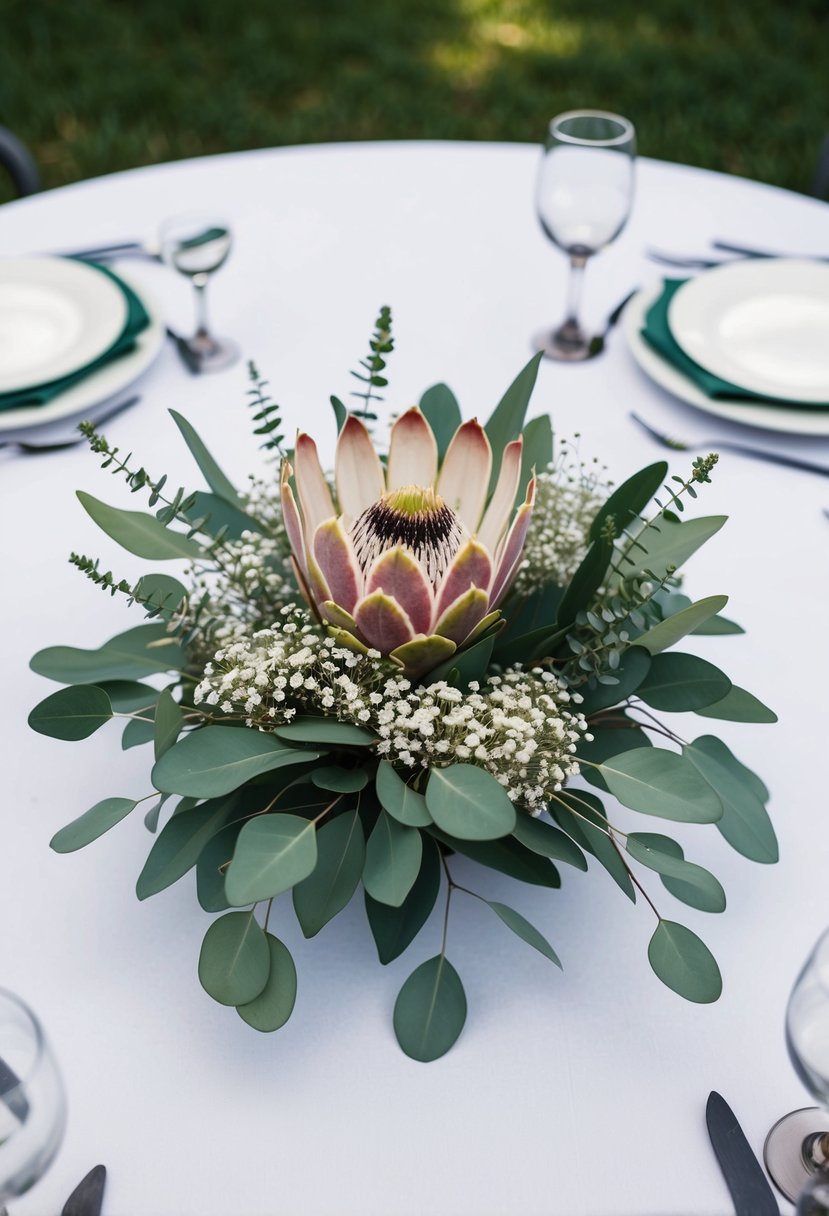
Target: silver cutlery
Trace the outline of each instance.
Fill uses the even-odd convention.
[[[181,359],[189,371],[193,374],[200,374],[201,370],[201,366],[199,358],[193,351],[189,343],[188,339],[177,333],[170,327],[166,325],[166,334],[172,340]]]
[[[774,251],[750,247],[739,244],[715,239],[711,241],[712,247],[721,251],[749,258],[800,258],[812,261],[829,261],[829,257],[821,255]]]
[[[590,339],[588,358],[592,358],[600,354],[604,351],[607,338],[612,330],[618,322],[627,304],[640,289],[636,287],[625,296],[609,315],[601,332]]]
[[[0,448],[13,447],[23,452],[33,454],[67,449],[85,442],[85,437],[76,430],[62,436],[57,436],[53,433],[41,440],[36,439],[24,441],[0,441]],[[95,420],[95,425],[108,421],[130,408],[141,400],[140,395],[135,395],[125,400],[120,402],[100,415]]]
[[[129,257],[135,257],[158,261],[161,260],[161,247],[150,242],[144,242],[137,240],[128,240],[96,246],[58,252],[53,256],[68,257],[78,260],[103,261]]]
[[[699,257],[667,253],[657,249],[650,248],[645,250],[645,256],[651,260],[667,266],[683,269],[706,269],[726,264],[733,259],[710,259]]]
[[[713,1091],[709,1096],[706,1108],[706,1122],[710,1139],[735,1207],[735,1216],[779,1216],[779,1208],[770,1185],[733,1112],[721,1095]]]
[[[667,434],[658,430],[634,412],[630,412],[629,416],[653,438],[662,445],[675,451],[689,451],[705,449],[712,450],[727,450],[773,463],[804,470],[824,476],[829,476],[829,465],[824,465],[779,453],[771,452],[749,445],[745,445],[722,439],[699,439],[692,443]]]
[[[63,1207],[61,1216],[100,1216],[106,1180],[106,1168],[102,1165],[97,1165],[89,1172],[71,1194]]]

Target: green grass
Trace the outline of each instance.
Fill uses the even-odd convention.
[[[47,187],[141,164],[221,151],[319,141],[429,138],[537,141],[553,113],[587,104],[622,112],[635,120],[641,153],[749,176],[807,191],[818,146],[829,125],[829,9],[824,0],[534,0],[189,0],[0,0],[0,119],[33,147]],[[0,182],[0,199],[10,195]]]

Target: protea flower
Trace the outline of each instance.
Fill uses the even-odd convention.
[[[487,500],[494,456],[486,433],[475,419],[459,426],[439,470],[437,439],[422,411],[413,406],[394,423],[386,468],[380,461],[366,427],[356,416],[348,416],[338,439],[335,462],[336,506],[310,435],[298,434],[293,467],[285,460],[281,480],[282,506],[299,584],[314,611],[340,641],[360,651],[372,648],[399,663],[412,678],[423,675],[481,634],[499,615],[497,609],[518,569],[534,500],[535,478],[529,480],[524,501],[509,526],[520,483],[522,439],[506,445],[492,496]],[[295,475],[298,506],[289,481]]]

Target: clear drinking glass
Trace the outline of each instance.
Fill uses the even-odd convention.
[[[188,214],[169,219],[162,226],[160,232],[161,253],[165,263],[191,280],[195,289],[197,326],[194,336],[184,341],[191,363],[198,372],[210,372],[224,369],[232,365],[239,357],[239,348],[231,339],[215,337],[209,330],[206,307],[206,290],[209,279],[226,261],[232,246],[232,233],[226,221],[212,214]]]
[[[795,1111],[779,1120],[767,1136],[764,1153],[767,1169],[778,1187],[789,1200],[797,1201],[796,1212],[801,1216],[829,1216],[829,929],[819,940],[799,976],[792,991],[786,1012],[786,1042],[793,1067],[807,1090],[820,1105]]]
[[[565,319],[557,329],[539,334],[534,340],[535,349],[554,359],[573,361],[591,357],[590,338],[580,326],[579,309],[583,274],[587,260],[614,240],[623,229],[629,215],[633,196],[636,146],[634,126],[627,118],[602,111],[582,110],[562,114],[551,120],[537,179],[536,203],[539,220],[547,237],[569,256],[571,269]]]
[[[0,989],[0,1216],[6,1212],[4,1203],[23,1194],[38,1181],[51,1163],[62,1141],[66,1122],[66,1105],[63,1087],[54,1057],[38,1020],[22,1001],[10,992]]]

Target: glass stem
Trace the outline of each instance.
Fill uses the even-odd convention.
[[[205,273],[200,273],[193,276],[192,280],[196,295],[196,337],[209,337],[208,331],[206,301],[206,288],[209,276]]]
[[[579,329],[579,315],[581,300],[583,279],[587,258],[582,255],[571,254],[570,261],[570,271],[566,309],[565,323]]]

